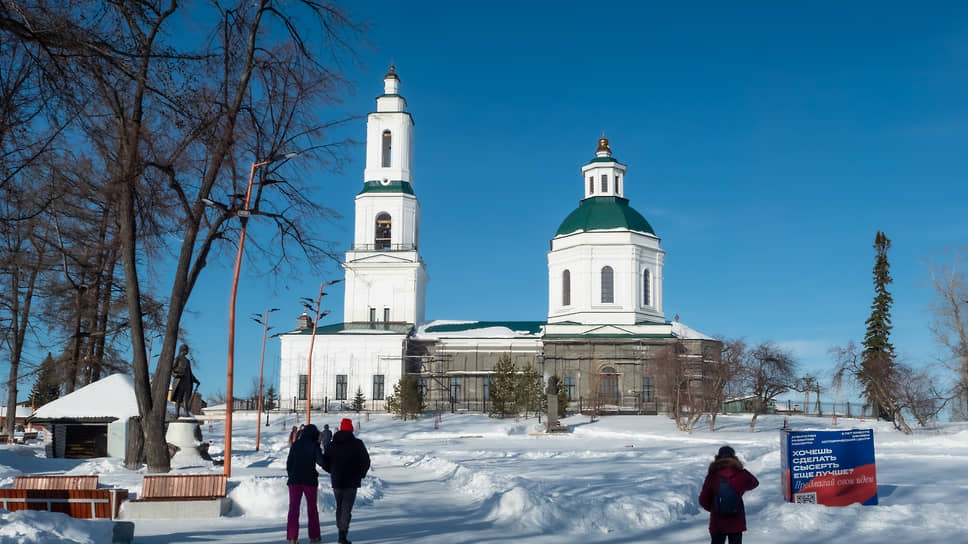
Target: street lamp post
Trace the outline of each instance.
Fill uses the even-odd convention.
[[[236,302],[238,285],[243,253],[246,237],[246,230],[247,222],[250,216],[250,204],[256,169],[280,160],[291,158],[298,153],[287,153],[289,154],[276,155],[264,161],[257,161],[252,163],[246,192],[242,207],[237,213],[241,222],[240,235],[234,269],[229,308],[229,321],[226,392],[225,433],[224,473],[227,477],[231,476],[232,431],[234,370],[234,349]]]
[[[308,358],[307,382],[306,395],[306,424],[308,425],[311,421],[311,395],[312,373],[312,359],[314,347],[314,342],[319,319],[329,313],[330,311],[320,312],[321,300],[326,294],[323,290],[328,286],[341,282],[343,280],[335,280],[330,282],[325,282],[321,284],[318,296],[315,302],[315,307],[310,306],[311,299],[304,299],[304,306],[308,309],[314,310],[315,314],[312,330]]]
[[[256,441],[256,451],[260,450],[261,430],[261,416],[263,405],[263,380],[264,358],[267,335],[269,329],[268,322],[269,313],[280,310],[276,308],[267,309],[261,320],[257,317],[251,318],[258,323],[263,324],[264,328],[260,362],[258,398],[258,413],[256,421],[257,432]]]

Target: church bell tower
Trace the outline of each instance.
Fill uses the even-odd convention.
[[[414,191],[412,177],[413,145],[413,119],[407,109],[406,101],[399,93],[400,79],[392,65],[384,78],[384,93],[376,98],[377,108],[367,118],[364,187],[355,200],[355,223],[353,248],[347,252],[344,267],[346,275],[344,306],[344,322],[401,323],[420,324],[424,319],[425,286],[428,279],[425,266],[418,251],[420,205]]]

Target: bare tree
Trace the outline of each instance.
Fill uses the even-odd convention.
[[[336,101],[347,85],[339,69],[339,59],[353,53],[350,44],[361,37],[361,31],[332,3],[305,0],[284,4],[262,0],[204,5],[161,0],[118,2],[71,0],[59,3],[6,0],[0,4],[0,41],[13,40],[34,48],[40,64],[77,120],[77,137],[95,160],[102,195],[116,202],[118,244],[130,330],[132,365],[149,472],[167,472],[170,466],[164,434],[167,394],[182,315],[198,278],[218,241],[238,239],[231,232],[250,217],[261,216],[275,227],[272,241],[251,246],[263,253],[270,269],[284,265],[299,254],[315,261],[330,254],[320,237],[319,219],[328,212],[307,198],[306,184],[291,170],[280,170],[285,160],[262,170],[251,198],[245,197],[249,168],[239,166],[298,150],[324,167],[340,160],[343,141],[327,141],[328,130],[342,121],[323,118],[324,107]],[[144,274],[155,257],[168,253],[176,259],[168,285],[163,344],[154,373],[149,376],[146,349]]]
[[[907,434],[912,434],[910,427],[906,422],[903,414],[902,407],[898,401],[900,384],[902,373],[898,369],[900,365],[892,360],[891,366],[894,370],[889,373],[865,374],[864,367],[870,360],[865,358],[854,342],[850,341],[846,346],[832,348],[831,353],[836,361],[836,371],[834,377],[834,386],[839,389],[845,377],[852,380],[857,384],[865,386],[868,391],[883,403],[881,407],[889,411],[892,416],[895,428]],[[867,376],[865,381],[860,381],[860,376]],[[876,403],[872,408],[878,410]]]
[[[709,416],[709,430],[714,432],[717,415],[722,408],[726,400],[726,394],[730,385],[736,382],[741,373],[743,357],[747,349],[744,341],[737,339],[722,339],[722,350],[719,362],[712,365],[706,365],[704,385],[706,404],[706,411]]]
[[[898,374],[897,400],[900,409],[909,412],[922,427],[929,425],[934,421],[945,407],[947,403],[945,396],[936,386],[936,381],[929,369],[924,367],[918,369],[902,364],[898,368]]]
[[[653,361],[656,369],[656,379],[658,388],[671,404],[670,416],[675,422],[679,430],[691,433],[698,422],[706,412],[706,407],[701,358],[697,361],[690,357],[681,341],[677,340],[658,351]]]
[[[747,351],[746,355],[742,357],[741,370],[741,380],[746,390],[755,397],[756,402],[750,424],[750,432],[754,432],[757,418],[760,413],[765,413],[769,405],[774,402],[777,396],[790,390],[795,383],[796,362],[791,354],[771,342],[764,342]]]
[[[935,298],[931,308],[934,318],[931,329],[939,343],[949,351],[943,363],[954,372],[957,378],[950,394],[954,402],[954,415],[960,419],[968,419],[968,280],[965,273],[964,252],[956,252],[953,257],[951,264],[939,265],[931,270],[932,283],[935,289]]]

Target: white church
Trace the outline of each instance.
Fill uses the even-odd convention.
[[[700,380],[703,365],[719,362],[720,343],[675,321],[667,321],[663,312],[663,249],[649,222],[623,198],[627,167],[612,156],[607,138],[600,138],[596,152],[575,181],[576,195],[583,193],[577,209],[566,215],[552,239],[547,257],[549,280],[547,321],[425,321],[426,266],[418,251],[420,207],[412,179],[414,124],[405,99],[399,94],[400,80],[393,67],[384,79],[384,93],[376,98],[377,109],[367,117],[364,185],[355,200],[354,245],[345,253],[344,323],[314,328],[310,316],[300,315],[298,328],[281,336],[280,408],[339,409],[348,407],[360,390],[367,410],[383,410],[385,400],[404,373],[416,375],[429,409],[487,411],[489,380],[496,361],[509,355],[519,369],[531,364],[545,377],[557,375],[568,392],[570,410],[627,413],[665,412],[666,400],[657,388],[657,353],[671,345],[694,362]],[[307,364],[312,344],[311,373]]]

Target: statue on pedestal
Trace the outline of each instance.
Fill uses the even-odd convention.
[[[548,384],[546,389],[547,401],[547,421],[546,432],[567,432],[568,428],[561,425],[558,420],[558,377],[553,375],[548,378]]]
[[[193,373],[191,367],[191,362],[188,356],[189,347],[183,343],[179,349],[179,353],[174,362],[172,372],[172,399],[176,404],[176,411],[175,418],[179,418],[181,406],[184,405],[186,416],[190,416],[190,409],[194,397],[194,393],[200,383]]]

